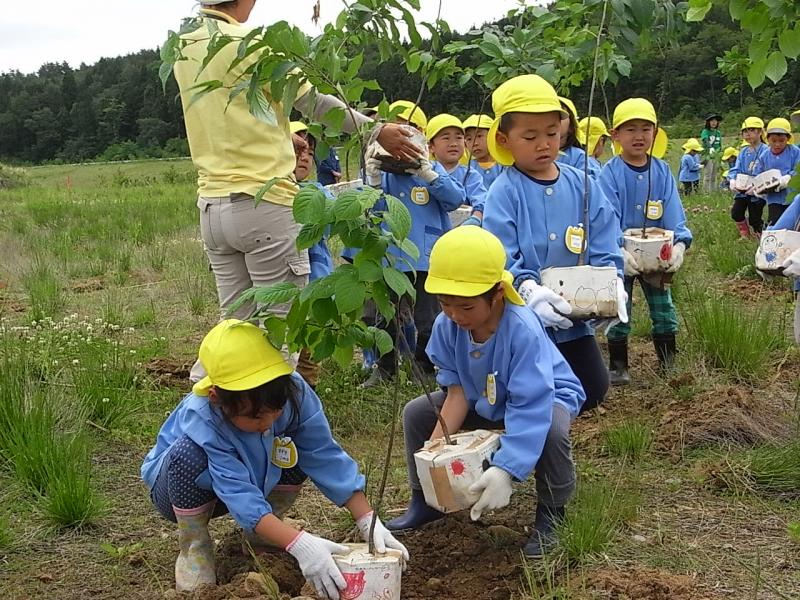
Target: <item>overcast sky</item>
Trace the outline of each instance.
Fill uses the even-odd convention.
[[[43,63],[65,61],[76,68],[82,63],[92,64],[102,57],[113,57],[160,46],[169,29],[177,29],[182,18],[195,12],[196,0],[32,0],[30,5],[17,1],[5,3],[0,21],[0,73],[16,69],[24,73],[36,72]],[[474,25],[497,19],[518,4],[515,0],[443,0],[442,17],[457,31],[467,31]],[[262,25],[281,20],[286,20],[312,34],[320,31],[310,20],[314,0],[258,0],[247,24]],[[321,0],[322,24],[336,16],[342,7],[340,0]],[[434,20],[438,4],[435,0],[421,0],[421,20]]]

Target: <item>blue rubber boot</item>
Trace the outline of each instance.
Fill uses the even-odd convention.
[[[558,543],[557,525],[565,517],[565,511],[564,507],[551,507],[545,506],[540,503],[537,508],[532,532],[523,549],[523,553],[526,558],[541,558],[549,551],[556,547]]]
[[[404,514],[398,517],[388,521],[385,525],[391,531],[395,531],[412,530],[417,529],[426,524],[442,518],[445,514],[431,507],[426,504],[422,490],[417,490],[413,489],[409,506]]]

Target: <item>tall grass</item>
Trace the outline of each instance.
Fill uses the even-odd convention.
[[[779,446],[769,445],[756,447],[748,452],[748,467],[749,473],[756,487],[767,492],[784,493],[793,493],[800,497],[800,441],[795,440],[785,445]]]
[[[605,448],[610,455],[632,460],[638,460],[648,451],[652,442],[652,429],[645,424],[632,421],[627,421],[608,429],[604,431],[603,435]]]
[[[710,297],[696,296],[684,308],[685,318],[696,350],[709,366],[725,370],[739,380],[752,380],[761,377],[771,359],[771,352],[786,345],[782,328],[776,325],[773,309],[769,306],[755,312],[742,303],[724,295]]]
[[[39,321],[46,317],[53,317],[61,312],[64,302],[64,293],[60,282],[51,265],[40,257],[37,257],[31,269],[22,275],[23,286],[28,296],[30,307],[30,318],[34,321]]]

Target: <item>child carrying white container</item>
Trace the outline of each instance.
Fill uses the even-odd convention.
[[[763,211],[766,201],[762,198],[753,195],[751,188],[752,178],[763,170],[763,156],[768,151],[768,147],[764,142],[764,123],[761,118],[754,116],[749,116],[742,122],[741,133],[744,144],[737,155],[735,163],[731,168],[728,175],[730,189],[734,194],[734,199],[731,211],[731,217],[735,222],[741,238],[746,239],[755,236],[760,236],[763,230]]]
[[[783,275],[794,279],[793,286],[795,297],[795,302],[793,326],[794,335],[796,344],[800,345],[800,249],[792,253],[783,263]],[[783,230],[800,231],[800,194],[798,194],[788,206],[776,223],[768,227],[768,230]]]
[[[800,148],[794,145],[794,141],[789,120],[782,118],[774,118],[767,124],[766,133],[769,150],[762,154],[762,171],[768,171],[774,169],[780,172],[780,177],[777,186],[763,194],[766,199],[769,225],[775,224],[788,206],[787,199],[798,191],[788,189],[790,179],[795,173],[795,168],[800,160]]]
[[[541,321],[529,310],[512,285],[513,275],[505,270],[506,254],[501,243],[494,235],[479,227],[459,227],[441,236],[431,254],[426,290],[437,296],[443,311],[437,319],[426,351],[438,369],[437,381],[445,390],[431,394],[450,432],[466,429],[505,429],[490,465],[469,491],[480,496],[471,509],[472,520],[478,520],[483,512],[502,508],[510,502],[513,481],[525,480],[534,468],[538,501],[532,534],[524,548],[525,556],[540,557],[557,541],[555,527],[575,489],[575,469],[571,454],[570,425],[586,398],[577,378],[544,331]],[[412,501],[405,514],[386,523],[390,530],[416,529],[445,515],[426,504],[413,457],[426,441],[443,437],[435,412],[425,395],[408,402],[403,413],[405,444]]]

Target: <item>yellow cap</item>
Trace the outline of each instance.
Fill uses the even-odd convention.
[[[212,386],[217,386],[225,390],[236,391],[250,390],[282,376],[292,373],[293,369],[285,360],[279,351],[272,346],[267,339],[264,332],[254,325],[237,319],[228,319],[220,322],[207,334],[200,345],[199,358],[208,375],[193,386],[193,393],[205,397]]]
[[[554,88],[540,76],[533,74],[528,74],[515,77],[501,84],[492,94],[493,111],[496,116],[487,135],[487,144],[489,152],[496,161],[502,165],[507,166],[514,164],[514,159],[511,152],[497,144],[496,137],[501,118],[504,114],[517,112],[530,113],[541,113],[558,112],[562,118],[567,115],[560,103]]]
[[[723,161],[727,161],[731,158],[738,156],[738,149],[729,146],[723,150],[722,159]]]
[[[727,178],[730,170],[728,169],[727,169],[723,171],[721,175],[722,178]]]
[[[396,116],[412,123],[424,131],[426,129],[428,122],[427,118],[421,107],[417,106],[415,107],[415,103],[405,100],[399,100],[392,103],[389,107],[390,111],[394,111],[397,107],[405,109]]]
[[[559,99],[563,106],[566,106],[568,110],[572,115],[577,123],[579,119],[577,110],[575,105],[573,101],[568,98],[559,95]]]
[[[753,116],[749,116],[743,121],[740,129],[742,130],[751,128],[760,129],[764,129],[764,122],[761,118]]]
[[[586,138],[587,134],[586,130],[587,126],[589,127],[588,136],[589,137],[587,150],[590,154],[594,152],[596,146],[601,137],[610,135],[603,121],[598,117],[585,117],[578,122],[578,141],[582,144],[586,144]]]
[[[690,138],[682,145],[682,149],[687,153],[693,150],[699,152],[703,152],[703,147],[700,143],[696,138]]]
[[[791,130],[791,124],[786,118],[774,118],[767,123],[766,132],[767,136],[775,133],[788,135],[788,142],[793,144],[793,136]]]
[[[617,129],[626,122],[637,119],[646,121],[651,123],[657,127],[651,154],[657,158],[663,158],[667,150],[668,138],[666,133],[662,128],[658,127],[658,122],[656,113],[652,103],[643,98],[630,98],[618,104],[614,111],[612,122],[612,129]],[[613,145],[615,154],[621,154],[621,147],[616,141]]]
[[[499,282],[504,282],[505,297],[513,304],[524,305],[524,301],[513,287],[513,276],[505,267],[507,256],[502,244],[498,238],[485,229],[475,226],[466,226],[452,229],[440,237],[435,243],[431,252],[428,273],[425,283],[425,289],[427,293],[467,297],[475,297],[488,291]]]
[[[463,132],[464,127],[460,119],[452,115],[445,113],[437,115],[430,119],[425,130],[426,139],[430,142],[434,137],[444,129],[448,127],[455,127],[459,129]]]
[[[297,134],[304,131],[307,131],[307,127],[305,123],[298,121],[293,121],[289,123],[290,127],[290,132],[293,134]]]
[[[743,140],[742,141],[739,147],[745,147],[749,146],[749,143],[747,141]],[[763,139],[763,134],[762,136],[762,141]]]
[[[463,121],[463,126],[465,130],[471,128],[489,129],[493,121],[493,118],[487,115],[483,114],[479,115],[477,114],[473,114]]]

